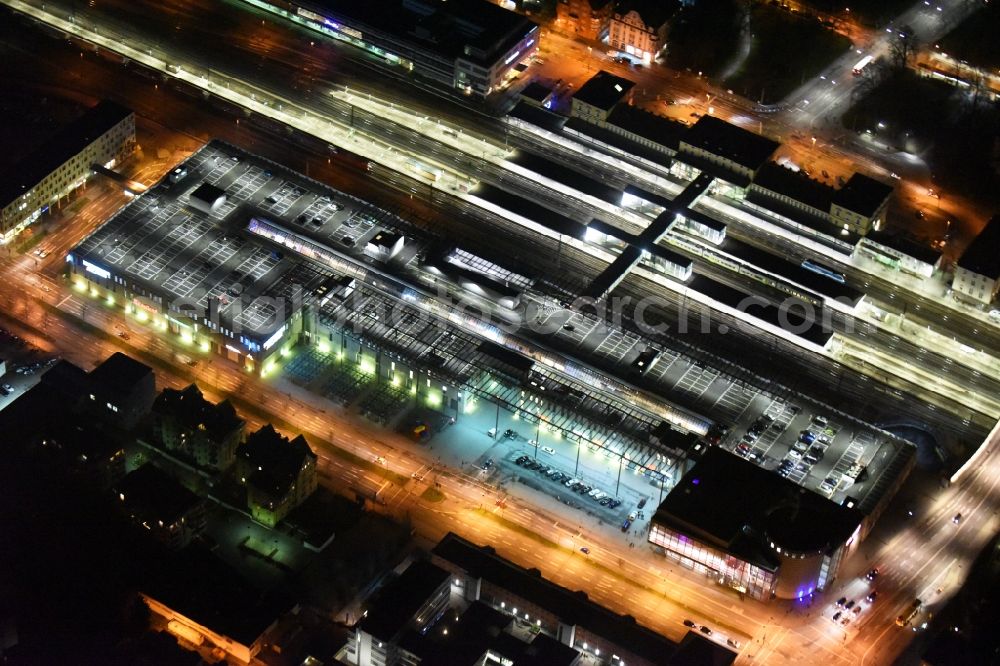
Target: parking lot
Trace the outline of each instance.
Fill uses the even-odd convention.
[[[861,499],[874,485],[873,481],[896,447],[905,445],[882,435],[868,426],[862,426],[845,418],[814,407],[809,408],[774,399],[763,406],[754,405],[743,413],[720,444],[737,454],[839,503],[850,497]]]
[[[634,333],[610,328],[596,317],[587,313],[547,307],[540,318],[558,339],[581,351],[634,372],[640,360],[643,379],[653,384],[659,394],[683,407],[704,415],[726,428],[726,435],[719,438],[718,444],[801,485],[839,502],[848,496],[860,498],[875,484],[864,481],[876,477],[894,449],[905,444],[873,429],[806,401],[789,401],[716,371],[672,350],[652,344]],[[757,432],[752,432],[762,417],[769,422]]]
[[[58,359],[34,347],[13,332],[0,328],[0,360],[5,361],[5,370],[0,372],[0,409],[4,408],[37,383],[41,374],[55,363]]]

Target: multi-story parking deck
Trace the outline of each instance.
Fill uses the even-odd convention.
[[[541,442],[567,473],[595,469],[591,452],[619,469],[617,481],[607,474],[603,488],[617,487],[621,471],[630,469],[668,489],[689,453],[666,449],[669,429],[703,436],[719,423],[731,429],[718,443],[731,448],[762,414],[775,414],[775,426],[762,436],[754,461],[771,470],[795,445],[801,414],[825,414],[833,430],[823,464],[792,468],[790,479],[815,490],[844,465],[874,465],[883,451],[907,446],[895,438],[788,393],[777,395],[688,358],[685,353],[563,304],[567,294],[553,292],[546,275],[528,276],[509,269],[499,257],[487,259],[464,247],[448,247],[394,215],[227,145],[213,141],[147,193],[138,197],[73,251],[68,262],[72,279],[84,290],[178,337],[196,353],[215,350],[257,371],[295,373],[302,382],[387,424],[394,409],[417,399],[441,411],[461,414],[470,403],[488,401],[497,404],[496,422],[509,413],[536,430],[526,449],[535,454]],[[583,243],[585,225],[550,211],[536,225],[541,231]],[[482,185],[500,214],[514,206],[524,217],[546,210]],[[470,314],[469,303],[485,315]]]

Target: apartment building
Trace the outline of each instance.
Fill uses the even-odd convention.
[[[89,179],[94,163],[112,169],[130,155],[135,146],[135,119],[132,110],[106,99],[90,109],[74,122],[57,133],[35,151],[13,166],[7,173],[0,175],[0,244],[8,243],[19,233],[54,207],[58,207],[64,199]]]

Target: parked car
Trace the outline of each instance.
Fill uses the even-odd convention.
[[[696,626],[696,623],[695,623],[689,619],[684,619],[683,622],[684,626],[692,628]]]
[[[878,576],[879,572],[878,568],[872,568],[866,575],[867,580],[871,581],[875,580]]]
[[[704,634],[708,636],[712,636],[713,632],[708,626],[702,625],[699,630]]]
[[[627,532],[628,531],[630,527],[632,522],[630,519],[626,518],[623,522],[621,527],[621,531],[623,532]]]
[[[546,446],[542,446],[544,447],[540,447],[540,450],[545,453],[550,455],[554,455],[556,453],[555,452],[554,448]]]

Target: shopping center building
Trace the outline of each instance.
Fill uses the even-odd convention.
[[[878,473],[828,498],[721,448],[710,447],[660,504],[651,522],[649,542],[662,548],[666,556],[726,587],[756,599],[798,599],[826,588],[837,576],[841,563],[856,549],[913,464],[913,447],[892,448],[895,460]]]

